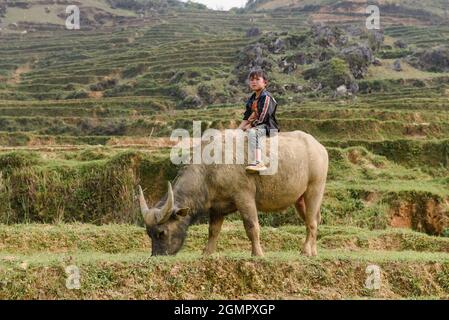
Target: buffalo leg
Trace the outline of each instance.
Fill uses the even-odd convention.
[[[216,214],[212,214],[211,212],[210,216],[209,229],[209,238],[206,247],[203,252],[204,255],[210,255],[215,252],[217,244],[218,237],[221,230],[224,219],[224,215]]]
[[[303,194],[295,203],[295,207],[297,212],[302,220],[305,222],[306,220],[305,215],[306,217],[306,208]]]
[[[264,256],[263,251],[260,244],[260,227],[258,219],[257,209],[255,203],[248,201],[249,202],[242,201],[242,203],[237,205],[238,210],[242,216],[246,233],[248,237],[252,244],[252,256]]]
[[[306,240],[304,244],[303,251],[305,255],[310,256],[317,256],[317,239],[318,225],[320,221],[320,209],[324,193],[325,183],[315,183],[310,185],[305,193],[304,197],[306,210],[305,218],[306,228]]]

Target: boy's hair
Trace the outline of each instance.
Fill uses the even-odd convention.
[[[251,79],[256,77],[258,78],[262,78],[266,81],[268,81],[268,77],[265,71],[261,69],[255,69],[257,70],[253,70],[249,73],[248,80],[252,80]]]

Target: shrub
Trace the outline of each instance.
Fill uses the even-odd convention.
[[[325,87],[329,88],[334,89],[342,85],[350,86],[354,79],[349,70],[348,64],[344,60],[335,57],[330,60],[323,62],[316,67],[305,71],[304,75],[305,79],[313,79],[321,83]]]
[[[65,99],[83,99],[88,97],[88,92],[86,90],[82,89],[79,90],[74,92],[73,92],[67,95]]]

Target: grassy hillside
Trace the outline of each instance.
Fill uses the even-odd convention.
[[[156,201],[163,193],[164,180],[174,178],[177,168],[168,161],[169,135],[174,128],[191,129],[192,120],[203,120],[203,129],[236,128],[242,115],[243,102],[248,93],[238,77],[251,46],[267,46],[262,55],[271,65],[269,90],[273,92],[280,104],[278,116],[283,130],[303,130],[317,137],[331,152],[331,168],[323,216],[328,224],[349,224],[373,228],[404,226],[432,234],[444,234],[448,226],[448,152],[449,116],[448,110],[449,72],[432,72],[418,66],[412,58],[424,47],[431,47],[446,37],[445,26],[434,26],[439,32],[413,26],[390,26],[384,29],[385,39],[373,53],[381,65],[368,64],[359,79],[350,76],[359,89],[354,95],[334,96],[332,89],[339,77],[329,78],[320,56],[341,57],[341,52],[370,40],[371,34],[357,33],[347,27],[320,29],[308,25],[307,17],[253,13],[217,12],[202,9],[182,8],[158,13],[159,19],[141,28],[125,27],[111,33],[102,30],[60,31],[21,35],[5,34],[0,49],[3,80],[0,84],[0,162],[2,169],[0,194],[3,200],[1,221],[9,223],[29,221],[54,222],[139,222],[139,215],[132,196],[136,183],[144,183],[151,201]],[[280,62],[304,54],[306,61],[291,72],[284,72]],[[275,215],[269,223],[298,223],[291,209],[288,215]],[[272,48],[274,40],[288,44],[279,53]],[[330,81],[330,87],[319,90],[315,88],[319,81]],[[401,72],[391,69],[397,58],[401,56]],[[259,28],[259,36],[248,37],[246,33],[251,28]],[[405,48],[394,45],[399,39],[407,44]],[[201,105],[191,105],[197,96],[201,101]],[[318,72],[308,80],[306,74]]]
[[[88,225],[37,225],[0,227],[0,273],[2,280],[0,288],[0,299],[53,299],[57,298],[108,299],[230,299],[243,298],[308,299],[312,298],[329,299],[410,298],[414,299],[431,298],[445,298],[449,294],[448,257],[449,244],[447,239],[435,238],[408,231],[387,230],[380,232],[372,232],[357,228],[339,228],[323,227],[319,239],[320,256],[316,260],[299,256],[298,245],[305,238],[304,229],[294,226],[276,228],[262,227],[262,245],[268,253],[265,258],[250,258],[249,245],[240,222],[236,223],[226,222],[219,243],[219,253],[209,258],[202,258],[200,254],[205,243],[207,230],[205,225],[195,226],[190,231],[186,246],[176,258],[148,258],[149,244],[141,229],[133,227],[114,225],[95,227]],[[377,264],[381,269],[381,286],[377,291],[365,287],[367,265]],[[68,290],[65,285],[67,277],[65,269],[69,265],[76,265],[80,271],[80,290]]]
[[[68,5],[76,5],[80,10],[81,23],[85,29],[93,29],[140,24],[147,22],[156,17],[158,13],[163,13],[173,9],[183,9],[188,8],[201,9],[205,10],[207,8],[199,4],[191,3],[186,3],[175,0],[83,0],[68,2],[70,1],[54,1],[50,0],[44,1],[39,0],[23,1],[8,0],[0,5],[0,27],[8,32],[16,32],[26,30],[33,32],[40,30],[59,30],[63,29],[66,19],[69,15],[65,12]]]
[[[405,0],[383,0],[371,1],[355,0],[351,1],[331,0],[322,0],[318,1],[304,0],[249,0],[246,6],[247,11],[275,11],[279,12],[288,11],[304,11],[311,12],[314,19],[318,20],[325,19],[331,19],[332,16],[339,16],[339,20],[355,20],[357,15],[364,15],[365,9],[368,5],[375,5],[379,7],[382,18],[388,21],[396,20],[396,22],[411,20],[415,23],[431,23],[431,20],[436,18],[442,21],[448,17],[449,11],[449,6],[447,2],[443,0],[429,0],[425,1]]]
[[[220,12],[172,1],[131,1],[132,7],[123,6],[123,2],[81,1],[85,16],[80,31],[64,30],[60,5],[13,1],[0,5],[0,236],[0,298],[295,298],[441,298],[449,295],[448,274],[449,198],[449,52],[446,46],[449,34],[443,3],[402,2],[398,7],[382,2],[383,28],[375,33],[364,30],[365,15],[345,11],[350,4],[358,13],[365,2],[258,1],[244,10]],[[277,117],[282,131],[303,130],[313,135],[329,149],[330,169],[322,213],[323,222],[319,234],[320,256],[313,260],[298,255],[306,228],[292,207],[284,212],[260,213],[263,247],[268,252],[266,259],[250,259],[249,246],[238,213],[228,216],[219,245],[220,254],[207,260],[199,257],[207,236],[207,216],[191,228],[186,246],[176,258],[149,259],[150,246],[134,196],[137,184],[142,184],[150,204],[154,204],[165,194],[166,181],[174,179],[179,169],[169,161],[171,130],[178,128],[192,129],[192,120],[202,120],[202,129],[236,129],[243,115],[245,98],[250,96],[243,79],[256,60],[270,72],[269,88],[279,103]],[[83,276],[81,291],[65,289],[65,265],[78,264]],[[382,268],[382,287],[378,292],[365,289],[367,265],[376,264]]]

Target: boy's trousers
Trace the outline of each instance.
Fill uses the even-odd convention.
[[[257,149],[261,149],[262,145],[261,144],[261,140],[264,136],[266,137],[267,132],[267,128],[266,124],[260,124],[248,130],[248,139],[249,147],[251,151],[250,153],[253,158],[254,156],[254,151]]]

